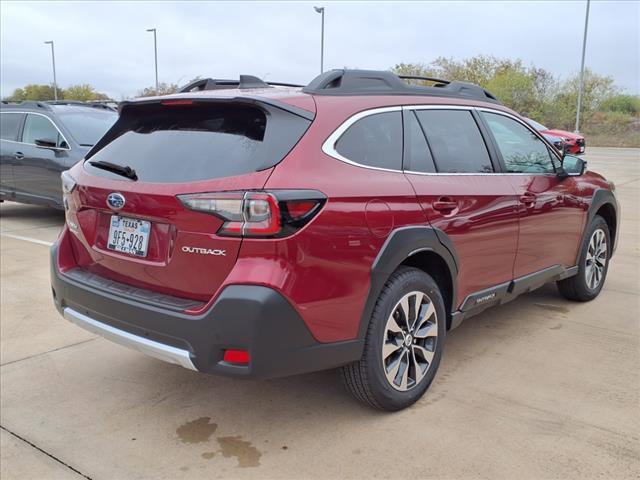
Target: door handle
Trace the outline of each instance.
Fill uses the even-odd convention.
[[[457,208],[458,206],[458,202],[454,201],[447,197],[442,197],[437,200],[433,202],[433,208],[438,211],[449,212]]]
[[[24,158],[24,154],[21,152],[16,152],[14,155],[15,158],[20,160]]]
[[[536,201],[537,196],[535,194],[528,192],[525,193],[519,197],[520,202],[526,205],[526,206],[530,206],[534,204]]]

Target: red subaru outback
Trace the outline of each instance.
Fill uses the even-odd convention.
[[[578,301],[592,300],[602,289],[617,237],[619,214],[613,184],[586,168],[582,159],[561,155],[520,116],[500,104],[490,93],[472,84],[438,81],[432,86],[411,86],[390,72],[335,70],[320,75],[304,88],[268,85],[248,75],[235,82],[202,79],[175,95],[123,102],[119,120],[81,162],[63,175],[67,223],[52,251],[52,287],[56,306],[65,318],[106,338],[189,369],[241,377],[276,377],[339,367],[347,387],[360,400],[379,409],[398,410],[418,401],[433,380],[442,355],[446,333],[468,317],[554,280],[563,296]]]

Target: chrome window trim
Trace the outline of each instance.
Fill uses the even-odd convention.
[[[477,108],[473,106],[455,105],[444,105],[430,104],[428,105],[415,105],[403,106],[403,110],[412,110],[410,111],[419,110],[463,110],[472,111]]]
[[[549,144],[538,132],[525,122],[512,114],[494,108],[459,105],[437,104],[419,105],[409,105],[386,107],[378,107],[359,112],[346,119],[325,141],[322,145],[322,150],[326,155],[350,165],[372,170],[428,176],[434,175],[523,175],[556,176],[557,173],[513,172],[420,172],[405,170],[390,169],[365,165],[348,159],[335,150],[335,145],[344,132],[357,121],[368,116],[383,113],[397,111],[434,110],[452,110],[483,111],[491,113],[501,114],[518,122],[541,139],[551,153],[562,165],[562,160],[555,151],[553,147],[549,148]]]
[[[348,164],[359,167],[374,170],[392,172],[400,172],[403,170],[390,169],[365,165],[348,159],[340,154],[335,148],[337,142],[347,129],[360,119],[373,115],[391,112],[402,112],[402,106],[394,106],[392,107],[383,107],[366,110],[356,113],[343,122],[325,141],[322,146],[322,151],[329,156]]]
[[[15,114],[36,115],[41,116],[45,118],[52,124],[64,141],[69,146],[68,148],[56,147],[41,147],[35,144],[26,142],[2,139],[2,141],[26,145],[34,146],[37,148],[41,148],[53,150],[66,151],[70,151],[71,149],[70,144],[64,135],[54,122],[52,121],[50,117],[44,114],[38,112],[22,111],[2,111],[0,114]],[[27,122],[26,116],[24,122]],[[23,133],[24,131],[24,124],[23,126]]]

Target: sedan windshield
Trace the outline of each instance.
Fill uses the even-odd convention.
[[[97,142],[117,120],[118,116],[117,112],[102,110],[97,110],[93,111],[82,108],[87,111],[60,112],[59,117],[70,132],[74,139],[82,146],[94,146]]]

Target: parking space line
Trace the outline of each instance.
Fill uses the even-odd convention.
[[[23,442],[62,465],[75,473],[80,476],[88,480],[92,479],[72,466],[66,463],[52,454],[48,452],[21,436],[5,427],[0,425],[0,429],[4,431]]]
[[[54,224],[47,224],[28,227],[21,227],[13,229],[8,230],[6,229],[1,232],[3,233],[19,232],[23,231],[30,230],[44,229],[58,227],[62,228],[63,224],[62,226],[59,222]]]
[[[54,242],[50,242],[42,240],[32,238],[8,233],[0,232],[0,236],[26,241],[33,243],[42,245],[47,246],[52,246]]]
[[[91,338],[74,343],[56,348],[47,351],[36,353],[30,356],[13,360],[8,361],[4,363],[0,364],[0,367],[6,367],[6,366],[25,361],[60,351],[69,348],[77,346],[99,339],[100,337],[96,336],[96,337]]]

